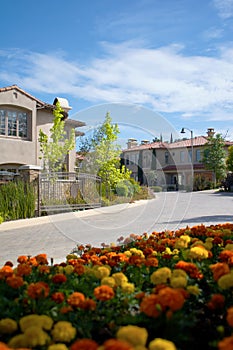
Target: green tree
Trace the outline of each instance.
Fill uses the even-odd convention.
[[[214,184],[216,187],[216,185],[219,181],[225,177],[226,167],[225,161],[226,153],[224,149],[225,142],[220,133],[215,135],[212,135],[208,137],[208,141],[204,150],[202,160],[204,164],[206,169],[213,171],[214,175]]]
[[[117,124],[112,124],[110,113],[106,113],[105,119],[103,123],[97,130],[94,134],[94,137],[88,141],[86,150],[85,148],[86,155],[84,164],[82,168],[85,171],[90,172],[96,174],[101,177],[102,182],[102,186],[105,190],[105,195],[109,197],[111,190],[115,190],[117,185],[121,181],[129,180],[131,172],[123,166],[121,166],[120,161],[121,147],[117,144],[117,140],[119,132],[119,128]]]
[[[229,146],[231,147],[228,147],[228,155],[226,160],[227,170],[233,172],[233,146]]]
[[[53,112],[54,117],[53,121],[53,125],[50,130],[50,136],[45,134],[40,128],[39,135],[40,150],[44,157],[40,157],[44,162],[44,170],[48,171],[53,173],[62,170],[64,164],[64,160],[66,156],[75,146],[75,132],[73,128],[71,135],[68,139],[67,134],[65,130],[64,131],[65,123],[63,113],[63,111],[58,101],[56,107]]]

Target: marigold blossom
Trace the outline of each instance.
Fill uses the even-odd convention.
[[[10,334],[15,332],[18,328],[17,322],[14,320],[10,318],[5,318],[0,320],[0,334]]]
[[[97,300],[105,301],[109,300],[113,298],[115,294],[112,288],[106,285],[102,285],[100,286],[95,288],[94,291],[94,296],[95,296]]]
[[[116,335],[117,339],[124,340],[133,345],[134,346],[141,345],[145,346],[147,341],[148,335],[148,333],[146,329],[144,328],[132,325],[127,325],[129,326],[126,326],[119,328]]]
[[[73,343],[70,348],[70,350],[97,350],[99,346],[98,345],[94,340],[88,339],[83,338],[83,339],[78,340]]]
[[[83,293],[77,292],[72,293],[70,296],[69,296],[67,300],[68,304],[74,307],[80,307],[85,300],[85,297]]]
[[[168,340],[159,338],[157,338],[153,340],[149,343],[149,350],[175,350],[177,349],[174,343]]]
[[[54,326],[51,332],[54,341],[70,342],[74,339],[76,334],[76,330],[69,321],[58,321]]]
[[[40,281],[41,282],[32,283],[28,286],[27,291],[28,296],[33,299],[35,299],[46,298],[49,294],[49,287],[47,283]]]

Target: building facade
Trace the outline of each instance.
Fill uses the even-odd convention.
[[[206,180],[211,182],[214,179],[212,171],[206,170],[202,161],[202,155],[210,133],[214,133],[214,129],[207,129],[207,136],[198,136],[191,139],[185,139],[173,142],[160,142],[160,141],[151,143],[144,139],[139,145],[135,139],[129,139],[127,145],[127,149],[123,150],[122,155],[122,162],[128,169],[132,171],[132,177],[141,184],[148,185],[158,185],[165,189],[180,189],[194,186],[193,185],[193,181],[196,176],[200,176]],[[229,146],[233,145],[233,142],[227,141],[225,143],[225,147],[226,153]]]
[[[53,104],[49,104],[41,101],[15,85],[3,88],[0,88],[0,171],[6,171],[17,172],[20,167],[25,166],[39,168],[43,168],[43,160],[40,159],[40,145],[38,141],[40,129],[48,135],[53,124],[53,111],[58,100],[64,112],[65,128],[66,134],[69,139],[72,129],[75,129],[75,137],[84,134],[75,128],[85,126],[84,122],[70,119],[68,114],[71,109],[67,100],[63,98],[55,98]],[[68,172],[73,172],[75,169],[76,151],[74,148],[65,159],[65,167]]]

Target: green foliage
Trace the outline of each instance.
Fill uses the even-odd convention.
[[[203,153],[203,156],[202,161],[207,169],[213,171],[215,178],[214,180],[215,184],[225,177],[225,172],[226,168],[225,161],[226,153],[224,149],[224,140],[220,134],[215,134],[217,135],[208,137],[208,141]]]
[[[44,170],[51,172],[56,172],[62,170],[63,164],[65,157],[75,146],[75,132],[73,128],[70,138],[67,138],[67,134],[64,129],[65,125],[64,117],[62,113],[63,111],[58,101],[56,107],[53,112],[54,117],[53,121],[53,125],[50,130],[50,137],[46,134],[40,129],[39,134],[40,151],[43,155],[44,166]]]
[[[208,180],[203,176],[199,175],[194,176],[193,189],[195,191],[200,191],[214,188],[214,183]]]
[[[230,146],[228,149],[228,155],[226,161],[226,163],[228,171],[229,171],[233,172],[233,146]]]
[[[162,192],[162,187],[160,186],[150,186],[151,189],[155,192]]]
[[[23,181],[19,181],[17,182],[11,182],[4,184],[0,186],[0,209],[1,217],[5,220],[14,220],[21,219],[30,218],[35,216],[35,189],[33,184],[30,184]]]
[[[86,153],[85,162],[82,168],[83,172],[90,172],[97,175],[101,177],[102,187],[105,191],[103,195],[109,198],[111,191],[115,191],[117,184],[121,181],[125,180],[129,180],[131,172],[124,166],[120,167],[120,156],[121,150],[120,146],[116,143],[119,132],[118,124],[112,124],[112,120],[109,113],[107,113],[104,121],[93,139],[89,141],[90,152]]]

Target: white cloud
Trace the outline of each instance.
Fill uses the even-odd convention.
[[[232,17],[233,15],[233,0],[214,0],[213,2],[215,7],[217,8],[219,15],[222,19],[227,19]]]
[[[78,62],[68,60],[62,53],[50,53],[46,54],[30,52],[17,52],[17,56],[11,52],[0,52],[0,58],[6,63],[1,65],[0,74],[0,79],[5,80],[10,84],[15,83],[27,90],[38,92],[69,95],[95,103],[105,103],[116,102],[137,103],[151,107],[159,112],[172,112],[181,113],[185,116],[199,114],[205,115],[206,119],[216,120],[219,118],[232,119],[233,101],[233,47],[221,47],[218,57],[200,56],[188,56],[183,53],[183,47],[178,45],[156,48],[146,48],[134,46],[132,42],[121,44],[103,44],[104,55],[100,58],[94,58],[85,65]]]

